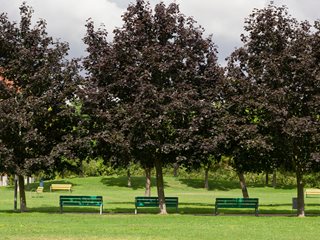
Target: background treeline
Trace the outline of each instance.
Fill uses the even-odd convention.
[[[49,179],[59,179],[77,177],[86,177],[109,176],[116,175],[123,176],[127,176],[128,170],[129,168],[131,176],[141,176],[145,174],[143,168],[137,164],[133,164],[126,168],[115,168],[112,166],[104,163],[103,159],[92,159],[87,161],[83,161],[80,168],[75,172],[68,169],[66,169],[62,172],[54,172],[48,173],[39,171],[36,176],[37,181]],[[252,173],[248,172],[245,175],[248,186],[254,185],[274,187],[279,188],[287,186],[296,186],[296,181],[295,174],[287,171],[280,170],[275,173],[275,179],[273,179],[273,173],[268,173],[268,180],[266,175],[266,173]],[[205,178],[205,168],[190,171],[184,167],[180,167],[176,173],[174,166],[166,166],[163,170],[164,176],[175,176],[178,178],[197,179],[202,180],[201,186],[206,189]],[[211,169],[208,174],[208,181],[229,181],[231,182],[238,181],[237,173],[226,162],[225,164],[221,163]],[[320,177],[320,173],[309,173],[311,174],[306,174],[304,179],[306,187],[315,188],[319,188]],[[211,189],[210,183],[207,189]]]

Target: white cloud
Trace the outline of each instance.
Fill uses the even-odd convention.
[[[50,35],[63,41],[69,42],[71,47],[70,54],[73,57],[80,57],[83,53],[85,47],[81,39],[85,36],[85,25],[87,19],[92,18],[98,27],[102,22],[111,34],[112,30],[117,26],[121,26],[121,16],[124,10],[120,8],[114,3],[109,2],[105,0],[26,0],[27,4],[32,7],[34,11],[33,20],[37,20],[41,18],[47,20],[47,28]],[[7,12],[9,18],[19,22],[19,8],[23,1],[21,0],[0,0],[3,11]]]
[[[199,1],[192,1],[179,0],[175,1],[180,5],[181,12],[188,16],[193,16],[198,23],[205,28],[207,34],[213,34],[213,40],[218,46],[220,61],[221,62],[233,51],[235,47],[240,45],[240,35],[243,31],[243,26],[244,20],[254,8],[260,8],[264,6],[265,2],[264,0],[227,0],[214,0],[200,1],[204,4],[199,4]]]
[[[310,21],[311,23],[315,20],[316,20],[320,19],[319,11],[320,5],[320,1],[316,0],[290,0],[292,1],[284,0],[276,0],[275,3],[279,5],[286,5],[288,8],[290,14],[294,17],[301,21],[306,20]]]
[[[84,54],[84,45],[81,41],[85,34],[85,27],[86,19],[92,18],[98,27],[103,22],[111,36],[114,28],[122,26],[121,16],[130,2],[135,2],[135,0],[25,0],[29,5],[33,7],[34,11],[34,19],[45,18],[48,24],[48,32],[55,38],[59,38],[70,43],[71,50],[70,55],[73,57],[79,57]],[[262,8],[270,1],[266,0],[175,0],[180,6],[181,12],[187,16],[192,16],[199,24],[205,28],[207,35],[212,34],[214,41],[218,46],[220,61],[221,62],[237,47],[241,45],[240,39],[240,35],[243,31],[244,19],[252,12],[253,8]],[[275,0],[274,2],[279,5],[286,4],[289,9],[289,13],[300,20],[306,19],[312,21],[319,18],[318,11],[320,8],[320,1],[316,0]],[[19,7],[24,0],[0,0],[1,11],[7,12],[10,19],[17,21],[19,20]],[[151,0],[152,7],[161,0]],[[167,5],[174,0],[163,0]]]

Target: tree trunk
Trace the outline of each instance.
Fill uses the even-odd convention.
[[[20,212],[25,212],[27,209],[26,197],[25,192],[24,177],[20,175],[18,177],[19,188],[20,204]]]
[[[211,168],[211,163],[210,163],[206,166],[205,167],[205,175],[204,184],[204,188],[207,190],[209,190],[209,175],[208,177],[210,166]]]
[[[209,169],[207,168],[205,168],[205,175],[204,184],[204,188],[207,190],[209,190],[209,186],[208,177]]]
[[[266,172],[266,184],[265,182],[266,186],[268,186],[269,182],[269,174],[270,173]]]
[[[162,169],[162,164],[160,160],[156,158],[155,163],[156,172],[157,188],[159,202],[160,214],[167,214],[165,199],[164,186],[163,176]]]
[[[303,217],[305,216],[304,199],[304,191],[303,176],[300,170],[298,169],[296,170],[297,188],[297,213],[298,217]]]
[[[238,173],[239,181],[240,179],[240,184],[242,192],[244,198],[249,198],[249,196],[246,184],[245,178],[243,173]]]
[[[174,169],[173,175],[175,176],[173,177],[177,177],[178,175],[179,164],[178,163],[174,163],[173,165]]]
[[[277,185],[276,173],[276,170],[273,171],[272,185],[275,189]]]
[[[131,184],[131,173],[129,168],[128,167],[127,174],[127,186],[129,187],[133,186]]]
[[[19,176],[15,175],[14,180],[14,209],[16,212],[17,208],[17,204],[18,192],[18,177]]]
[[[149,196],[150,198],[151,194],[151,168],[145,168],[146,181],[145,190],[145,196]]]

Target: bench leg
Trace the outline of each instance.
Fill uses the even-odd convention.
[[[63,211],[63,206],[61,204],[60,206],[60,211],[61,215]]]
[[[214,215],[218,215],[218,208],[216,207],[215,206]]]
[[[135,214],[137,214],[137,206],[135,209]]]

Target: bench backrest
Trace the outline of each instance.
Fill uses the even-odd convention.
[[[69,195],[65,196],[60,196],[60,205],[71,205],[88,206],[99,206],[103,204],[103,197],[101,196],[80,196]]]
[[[259,199],[257,198],[216,198],[216,206],[223,207],[247,207],[245,206],[252,207],[252,206],[257,207],[258,205]]]
[[[306,189],[305,192],[309,194],[320,194],[320,189]]]
[[[72,184],[51,184],[51,187],[49,188],[54,189],[69,189],[70,190],[72,186]]]
[[[44,187],[37,187],[36,192],[38,193],[42,193],[44,189]]]
[[[135,205],[139,207],[146,206],[159,206],[159,202],[158,197],[144,197],[138,196],[140,197],[135,197]],[[170,207],[171,206],[176,207],[178,204],[178,197],[165,197],[166,206]]]

